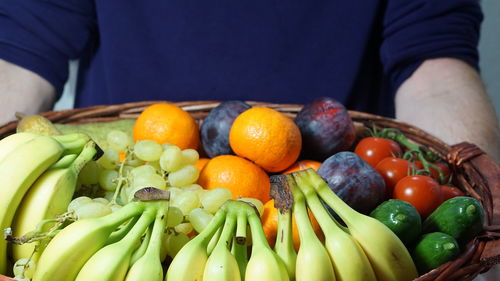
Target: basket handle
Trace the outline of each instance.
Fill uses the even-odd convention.
[[[500,167],[483,151],[475,145],[467,142],[463,142],[458,144],[453,145],[447,156],[448,162],[456,169],[462,170],[470,179],[462,178],[458,180],[471,182],[475,183],[473,187],[468,184],[464,185],[471,194],[476,194],[483,203],[488,216],[487,226],[486,228],[495,232],[500,232]],[[498,235],[489,235],[486,242],[480,257],[480,263],[488,267],[500,263],[500,240]]]

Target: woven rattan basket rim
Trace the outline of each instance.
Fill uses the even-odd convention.
[[[496,194],[492,195],[490,188],[499,189],[500,182],[500,170],[489,157],[472,145],[473,149],[466,145],[457,151],[456,147],[449,145],[420,129],[394,119],[357,111],[349,111],[350,116],[357,125],[387,127],[399,129],[411,140],[427,147],[442,159],[448,162],[454,171],[458,175],[455,179],[455,184],[470,195],[479,199],[485,208],[487,220],[486,225],[488,229],[497,229],[494,223],[496,218],[500,218],[500,201]],[[487,270],[494,264],[499,263],[500,249],[499,240],[495,240],[496,232],[492,230],[484,235],[473,240],[456,260],[449,262],[415,280],[421,281],[428,280],[471,280],[480,273]],[[148,106],[152,104],[165,101],[144,101],[113,105],[101,105],[67,110],[46,112],[41,115],[56,123],[78,124],[96,122],[104,122],[122,119],[130,119],[135,118]],[[185,102],[172,102],[190,113],[194,118],[200,122],[207,116],[211,109],[218,105],[220,101],[187,101]],[[271,107],[293,118],[303,105],[295,104],[285,104],[251,101],[247,101],[249,105]],[[17,120],[0,127],[0,138],[15,132]],[[476,161],[485,159],[487,168],[493,170],[493,176],[496,172],[499,176],[494,178],[481,167],[475,167],[472,162]],[[494,246],[487,257],[483,257],[489,246]],[[467,152],[465,157],[459,156],[462,151]],[[0,275],[0,281],[4,278]]]

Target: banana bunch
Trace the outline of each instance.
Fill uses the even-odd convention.
[[[241,280],[254,281],[286,281],[290,280],[285,264],[279,256],[272,250],[267,242],[258,213],[248,202],[229,200],[217,212],[212,220],[204,230],[184,246],[177,254],[170,265],[166,275],[165,281],[216,281],[237,281]],[[247,226],[249,226],[252,242],[251,257],[247,260]]]
[[[39,178],[50,169],[62,168],[77,157],[70,155],[78,155],[90,140],[88,136],[81,134],[74,134],[54,136],[47,136],[24,132],[10,135],[0,140],[0,177],[2,181],[0,188],[0,229],[3,230],[11,227],[17,210],[25,207],[25,203],[21,204],[23,198]],[[7,270],[7,243],[4,239],[0,239],[0,274],[6,274]],[[36,205],[37,209],[36,212],[40,211]]]
[[[301,243],[297,254],[278,249],[283,248],[290,249],[291,244],[278,246],[277,251],[284,260],[291,260],[288,270],[295,276],[296,281],[311,280],[338,280],[347,281],[378,280],[399,281],[412,280],[419,276],[407,249],[395,234],[383,224],[368,216],[358,213],[341,200],[328,186],[321,177],[312,170],[308,169],[290,174],[271,176],[272,188],[271,194],[284,213],[279,218],[279,224],[284,225],[284,233],[290,237],[279,239],[277,243],[291,239],[291,231],[287,231],[291,220],[287,213],[294,213]],[[310,222],[307,210],[308,206],[325,234],[324,246],[315,234]],[[342,225],[328,213],[323,202],[332,208],[341,218],[347,227]]]
[[[167,221],[167,200],[170,193],[152,188],[145,188],[137,192],[145,194],[145,199],[133,201],[112,213],[103,217],[82,219],[75,222],[64,228],[50,241],[40,257],[32,281],[52,281],[125,280],[129,281],[144,280],[145,275],[149,281],[162,281],[164,275],[160,257],[160,252]]]

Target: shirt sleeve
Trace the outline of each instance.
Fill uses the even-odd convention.
[[[461,59],[478,69],[478,52],[477,48],[481,24],[483,16],[478,0],[388,0],[383,24],[384,28],[380,55],[384,68],[384,72],[388,80],[390,90],[393,95],[402,83],[413,73],[424,60],[433,58],[448,57]]]
[[[84,50],[96,28],[95,11],[93,1],[89,0],[1,0],[0,5],[0,58],[23,67],[36,73],[51,83],[60,95],[68,75],[68,60],[77,58]]]

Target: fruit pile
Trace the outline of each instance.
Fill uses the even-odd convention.
[[[144,109],[136,119],[83,125],[54,124],[40,116],[28,116],[19,124],[17,133],[0,140],[0,174],[9,179],[0,189],[0,206],[9,206],[0,211],[0,226],[6,230],[6,239],[12,246],[8,249],[6,241],[0,241],[0,274],[11,274],[18,280],[143,280],[145,275],[150,280],[411,280],[457,257],[469,240],[481,233],[485,213],[478,201],[452,186],[453,174],[431,151],[410,141],[399,131],[389,128],[357,128],[343,105],[330,98],[319,98],[303,106],[294,119],[274,109],[250,105],[241,101],[226,101],[212,109],[201,123],[180,107],[167,103],[154,104]],[[8,260],[15,261],[14,267],[6,264]],[[22,172],[15,167],[27,167]]]

